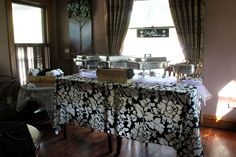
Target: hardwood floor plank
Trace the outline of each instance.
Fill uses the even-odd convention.
[[[204,149],[205,156],[208,157],[235,157],[236,155],[236,132],[234,131],[220,129],[204,127],[205,128],[201,128],[201,137]]]
[[[67,139],[64,139],[63,130],[59,135],[55,135],[49,125],[39,128],[42,134],[43,138],[41,144],[40,157],[110,157],[115,156],[116,152],[116,138],[112,135],[112,142],[113,152],[109,153],[108,141],[107,134],[100,132],[91,132],[91,129],[83,128],[76,126],[72,125],[68,125],[67,132],[68,134]],[[202,127],[201,130],[201,135],[204,151],[205,157],[231,157],[235,156],[236,152],[236,132],[234,131],[223,130],[214,128]],[[161,145],[153,144],[149,144],[146,148],[145,144],[138,141],[131,140],[123,138],[122,141],[121,151],[119,157],[171,157],[176,156],[176,152],[173,148]]]

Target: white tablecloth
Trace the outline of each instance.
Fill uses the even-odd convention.
[[[50,117],[51,118],[52,118],[53,106],[53,99],[54,95],[55,87],[36,87],[35,85],[31,84],[29,85],[24,85],[20,88],[19,92],[18,97],[16,108],[17,111],[19,111],[23,109],[27,104],[27,101],[34,101],[36,102],[44,108],[47,112]]]

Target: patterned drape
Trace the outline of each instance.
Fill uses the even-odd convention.
[[[203,34],[203,27],[205,15],[205,0],[169,0],[169,1],[171,12],[176,29],[180,43],[181,45],[187,62],[201,65],[202,68],[203,64]]]
[[[127,32],[130,19],[133,5],[133,0],[106,0],[106,12],[105,16],[106,28],[106,33],[107,43],[109,55],[118,55],[120,54],[120,50],[121,48]]]

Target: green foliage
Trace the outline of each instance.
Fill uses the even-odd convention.
[[[92,4],[92,0],[68,0],[67,10],[68,12],[69,18],[77,17],[82,18],[91,18],[91,12]]]

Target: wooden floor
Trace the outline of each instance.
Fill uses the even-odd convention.
[[[114,136],[112,142],[113,150],[111,153],[108,153],[108,147],[107,136],[105,133],[97,132],[91,132],[91,129],[82,128],[72,125],[68,125],[67,139],[63,139],[63,131],[59,135],[55,135],[52,131],[50,125],[46,125],[39,128],[42,134],[42,140],[41,144],[40,157],[110,157],[115,156],[116,150],[116,141]],[[201,130],[202,145],[203,143],[205,157],[236,157],[236,132],[206,127],[202,127]],[[147,148],[144,144],[139,142],[126,139],[122,139],[122,145],[121,152],[119,157],[169,157],[176,156],[176,152],[172,147],[163,146],[155,144],[149,144]]]

